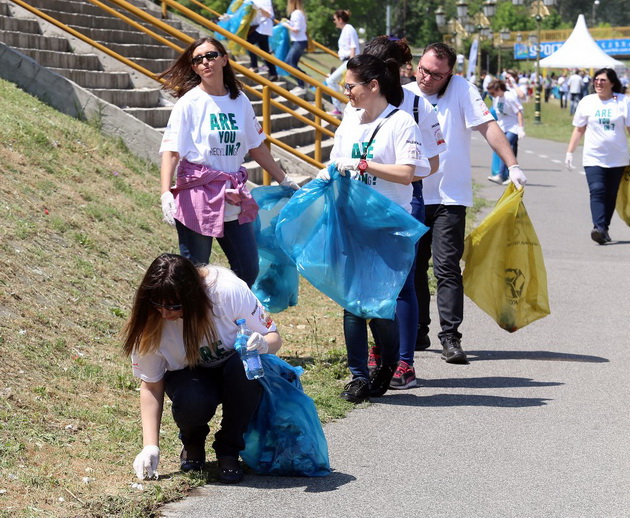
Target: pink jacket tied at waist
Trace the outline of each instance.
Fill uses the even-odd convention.
[[[183,159],[178,167],[176,185],[172,190],[176,203],[177,208],[175,218],[188,228],[200,234],[213,237],[223,237],[224,229],[225,191],[228,181],[241,197],[240,205],[242,210],[238,217],[238,222],[242,224],[254,221],[258,212],[258,206],[246,186],[248,175],[246,170],[243,166],[235,173],[228,173],[214,169],[204,165],[195,164]]]

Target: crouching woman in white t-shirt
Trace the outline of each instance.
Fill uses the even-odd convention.
[[[351,58],[347,64],[345,91],[352,107],[360,109],[347,112],[335,134],[335,140],[331,156],[341,174],[350,173],[354,179],[362,181],[402,207],[410,214],[413,189],[411,183],[415,176],[427,176],[431,169],[423,151],[421,133],[413,118],[407,113],[396,108],[403,101],[403,92],[400,83],[399,64],[393,59],[383,60],[372,55],[363,54]],[[376,341],[381,347],[381,363],[370,376],[368,366],[367,320],[344,310],[344,330],[349,366],[353,378],[340,396],[354,403],[359,403],[373,397],[382,396],[387,390],[398,365],[399,353],[399,334],[397,320],[371,319],[369,324]],[[400,293],[399,302],[405,297],[415,297],[413,282],[415,276],[411,273]],[[328,179],[327,170],[322,170],[318,177]]]
[[[130,318],[125,327],[123,351],[131,357],[134,376],[140,378],[140,404],[144,447],[134,461],[134,469],[139,479],[156,477],[159,458],[159,434],[165,394],[172,400],[172,414],[183,446],[180,457],[181,470],[185,472],[203,469],[205,464],[205,444],[209,429],[208,423],[214,415],[218,405],[222,405],[222,421],[212,446],[216,454],[219,470],[219,482],[236,483],[242,480],[243,472],[239,464],[239,452],[245,448],[243,436],[260,400],[262,388],[258,381],[247,379],[242,363],[234,345],[238,329],[235,320],[244,319],[253,332],[247,343],[248,350],[258,350],[261,354],[278,352],[283,342],[271,318],[267,317],[259,302],[249,288],[229,270],[220,267],[204,266],[198,268],[189,260],[179,255],[162,254],[150,265],[136,293]]]
[[[159,76],[165,80],[164,88],[172,91],[179,99],[173,108],[161,145],[161,197],[164,220],[177,228],[180,253],[194,262],[204,264],[209,262],[213,238],[217,238],[234,272],[251,287],[258,275],[258,257],[253,225],[258,209],[246,186],[248,175],[243,163],[247,153],[281,184],[298,188],[276,164],[264,142],[265,136],[256,118],[250,100],[243,94],[241,83],[236,79],[225,49],[221,43],[211,38],[202,38],[191,44],[169,69]],[[176,185],[171,190],[171,184],[177,170]]]
[[[627,97],[621,94],[621,83],[615,71],[610,68],[602,68],[595,73],[593,82],[595,93],[584,97],[579,101],[573,121],[574,129],[568,146],[565,162],[567,168],[573,171],[573,153],[584,134],[583,164],[590,193],[590,204],[593,226],[590,237],[601,246],[611,241],[608,230],[615,209],[617,195],[624,169],[629,163],[629,154],[626,136],[626,130],[630,135],[630,103]]]

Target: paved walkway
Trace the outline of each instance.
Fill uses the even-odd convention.
[[[630,517],[629,372],[630,229],[615,215],[611,228],[612,244],[600,247],[590,240],[591,224],[585,175],[565,171],[562,163],[567,145],[527,138],[521,143],[519,160],[529,180],[524,201],[542,245],[548,275],[551,315],[509,335],[467,299],[462,343],[471,360],[469,366],[449,365],[442,361],[437,347],[415,354],[419,387],[387,394],[372,405],[355,410],[345,419],[326,425],[333,475],[317,479],[248,476],[240,486],[207,485],[194,496],[164,509],[164,516],[231,517],[467,517]],[[495,201],[504,189],[487,181],[491,153],[481,137],[474,138],[474,178],[482,185],[481,196]],[[437,343],[435,326],[431,331],[432,342]]]

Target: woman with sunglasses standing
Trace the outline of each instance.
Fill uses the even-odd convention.
[[[180,253],[197,264],[209,263],[213,239],[216,237],[234,272],[251,287],[258,275],[258,257],[252,222],[256,219],[258,207],[246,187],[248,176],[243,164],[247,153],[280,184],[298,188],[285,174],[275,162],[264,142],[265,136],[255,116],[251,103],[242,91],[242,85],[235,77],[225,49],[221,43],[211,38],[202,38],[191,44],[174,63],[158,77],[165,79],[164,88],[172,91],[178,100],[173,108],[161,145],[161,197],[164,220],[177,228]],[[176,185],[171,189],[173,177],[177,170]]]
[[[331,158],[342,175],[350,174],[352,178],[363,182],[402,207],[410,214],[413,189],[411,183],[416,176],[426,176],[430,170],[429,162],[424,154],[420,129],[412,117],[404,111],[397,108],[403,101],[403,91],[400,84],[399,63],[393,59],[384,60],[368,54],[362,54],[349,59],[347,66],[345,90],[354,111],[347,111],[336,133]],[[372,397],[382,396],[388,389],[393,376],[398,366],[399,352],[399,336],[398,321],[375,318],[368,322],[376,342],[380,344],[381,362],[370,375],[368,361],[367,320],[344,310],[344,335],[352,379],[341,394],[342,398],[354,403],[360,403]],[[405,283],[411,283],[411,290],[406,290],[414,297],[413,285],[414,279],[411,275]],[[325,168],[317,177],[326,180],[330,178]]]
[[[225,268],[208,266],[197,267],[189,260],[179,255],[163,254],[154,260],[147,270],[135,296],[130,318],[125,327],[123,351],[131,357],[134,376],[140,378],[140,401],[143,441],[143,448],[134,461],[134,469],[139,479],[156,477],[159,458],[159,434],[165,394],[171,399],[173,416],[183,446],[180,456],[181,471],[203,470],[205,463],[205,444],[209,429],[208,423],[214,415],[218,405],[222,404],[222,421],[212,446],[216,453],[220,483],[239,483],[244,476],[239,463],[239,452],[245,448],[243,436],[260,400],[262,388],[258,381],[247,379],[241,360],[233,345],[239,328],[235,320],[244,319],[253,332],[247,343],[247,350],[257,350],[260,354],[275,353],[280,349],[282,341],[274,323],[265,313],[259,302],[246,284]]]
[[[579,101],[573,120],[574,129],[567,150],[565,161],[566,169],[573,170],[573,152],[584,135],[583,163],[590,192],[590,204],[593,226],[590,237],[599,244],[603,245],[611,241],[608,230],[615,209],[617,194],[624,169],[629,163],[629,154],[626,136],[626,130],[630,135],[630,102],[627,97],[621,94],[621,83],[613,69],[603,67],[594,74],[594,93],[586,96]]]

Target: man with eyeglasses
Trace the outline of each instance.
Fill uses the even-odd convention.
[[[458,329],[463,320],[464,292],[460,264],[464,249],[466,207],[473,206],[473,201],[470,150],[472,131],[478,131],[508,166],[510,179],[518,188],[526,183],[526,178],[520,169],[504,133],[491,115],[477,88],[463,77],[452,75],[457,56],[454,49],[442,43],[433,43],[426,47],[418,65],[417,82],[403,87],[425,98],[434,106],[448,147],[440,156],[440,167],[439,172],[423,180],[423,192],[426,215],[426,224],[431,229],[420,239],[416,269],[416,289],[419,306],[418,344],[427,343],[430,320],[430,296],[427,273],[430,259],[433,254],[434,273],[437,280],[437,303],[441,329],[438,334],[443,350],[442,358],[448,363],[459,364],[467,363],[467,357],[461,346],[461,334]]]

